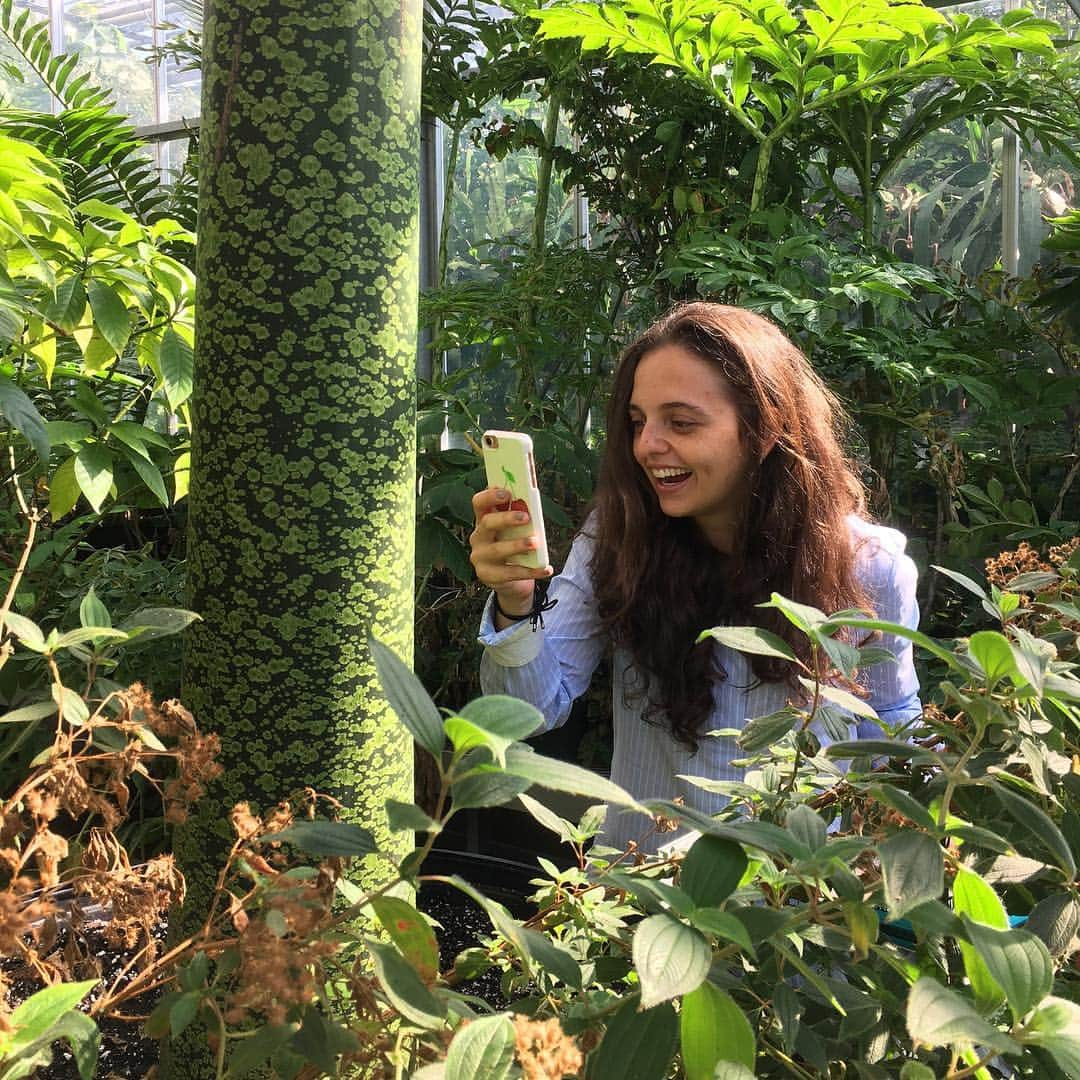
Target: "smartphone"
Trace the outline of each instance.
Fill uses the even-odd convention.
[[[488,486],[504,488],[512,493],[508,509],[528,511],[530,522],[503,530],[498,535],[499,540],[520,539],[534,534],[538,543],[535,549],[510,557],[507,561],[515,564],[538,569],[547,566],[549,561],[540,493],[537,485],[532,440],[527,434],[509,431],[489,430],[482,435],[482,448]]]

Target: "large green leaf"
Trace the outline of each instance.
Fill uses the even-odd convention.
[[[442,1027],[446,1017],[446,1004],[436,997],[396,949],[391,946],[369,939],[367,943],[373,959],[377,975],[392,1005],[408,1021],[426,1029]]]
[[[19,1005],[12,1013],[9,1019],[13,1030],[11,1046],[13,1050],[43,1037],[63,1015],[74,1009],[100,980],[93,979],[85,981],[69,983],[59,983],[36,992]]]
[[[65,459],[55,471],[49,481],[49,511],[54,521],[58,521],[69,513],[76,506],[81,492],[75,474],[75,457],[71,456]]]
[[[261,839],[265,841],[288,841],[306,853],[317,856],[346,857],[360,857],[375,853],[377,849],[372,834],[360,825],[348,822],[320,820],[297,820],[279,832],[265,834]]]
[[[508,774],[496,765],[480,765],[452,783],[451,796],[455,809],[477,808],[504,805],[531,788],[531,781],[527,778]]]
[[[445,1075],[453,1080],[506,1080],[514,1074],[515,1031],[508,1015],[480,1017],[459,1027],[450,1046],[445,1063]]]
[[[775,657],[798,662],[797,655],[783,639],[767,631],[754,627],[745,626],[733,627],[719,626],[702,632],[696,640],[699,642],[709,637],[734,650],[745,653]]]
[[[403,899],[385,895],[371,899],[371,908],[395,945],[425,983],[431,984],[438,975],[439,963],[438,944],[431,926],[419,911]]]
[[[672,1005],[668,1001],[639,1013],[637,1000],[631,996],[613,1015],[599,1046],[590,1058],[589,1076],[597,1080],[666,1080],[675,1051],[678,1028],[678,1018]]]
[[[642,1004],[646,1009],[697,988],[705,979],[711,964],[711,950],[707,941],[699,931],[664,912],[649,917],[638,924],[634,934],[632,950],[634,963],[641,984]]]
[[[700,907],[714,907],[720,905],[733,892],[746,870],[748,859],[741,845],[729,839],[704,834],[696,840],[683,859],[679,877],[679,887]]]
[[[955,912],[997,930],[1005,930],[1009,924],[1007,912],[994,889],[977,874],[964,866],[959,866],[953,884],[953,907]],[[980,950],[972,943],[960,940],[959,945],[966,973],[978,1006],[982,1012],[988,1012],[1003,999],[1004,992],[985,962]]]
[[[606,802],[637,809],[642,809],[633,797],[617,784],[579,766],[535,753],[528,747],[516,744],[508,749],[506,757],[506,772],[548,789],[585,796]]]
[[[0,374],[0,413],[6,418],[13,428],[25,437],[44,466],[48,464],[50,453],[50,443],[45,422],[27,394],[6,375]]]
[[[992,688],[1002,679],[1017,672],[1016,663],[1008,640],[1001,634],[995,631],[980,631],[971,635],[968,642],[968,653],[974,659],[986,676],[988,687]]]
[[[1061,1070],[1073,1080],[1080,1076],[1080,1004],[1057,997],[1046,997],[1026,1026],[1025,1041],[1043,1048],[1050,1053]]]
[[[48,321],[70,334],[79,326],[87,305],[87,297],[85,288],[80,277],[72,277],[57,283],[55,298],[44,306],[43,313]]]
[[[131,332],[131,322],[127,308],[115,290],[101,281],[91,280],[87,286],[88,298],[97,329],[112,348],[116,354],[122,354]]]
[[[434,757],[439,758],[446,743],[442,717],[419,680],[394,652],[374,638],[369,638],[369,645],[383,691],[398,718],[417,742]]]
[[[1021,929],[999,930],[965,918],[965,924],[969,938],[994,980],[1004,991],[1015,1021],[1024,1017],[1050,993],[1053,980],[1053,965],[1047,946],[1033,934]]]
[[[165,332],[161,341],[159,356],[163,385],[170,408],[175,410],[190,398],[193,389],[194,357],[191,347],[186,340],[170,327]]]
[[[444,729],[456,751],[462,751],[477,746],[488,746],[501,765],[505,760],[505,753],[508,747],[543,727],[543,716],[534,706],[515,698],[502,695],[493,695],[475,700],[464,707],[457,715],[449,717],[444,721]]]
[[[201,617],[195,613],[184,609],[161,607],[141,609],[122,619],[118,628],[138,638],[139,642],[154,640],[179,633]]]
[[[102,507],[110,492],[113,482],[113,455],[104,445],[93,443],[82,447],[75,456],[74,473],[76,481],[81,491],[96,513],[100,513]]]
[[[902,832],[889,837],[877,846],[882,869],[885,901],[888,907],[890,918],[899,919],[909,910],[925,901],[938,898],[944,890],[944,857],[941,845],[932,837],[922,832]]]
[[[722,1061],[736,1062],[753,1071],[756,1055],[756,1045],[754,1033],[743,1011],[726,992],[716,987],[706,980],[698,988],[684,996],[680,1016],[681,1048],[687,1080],[713,1080],[715,1068]]]
[[[748,720],[737,736],[737,742],[740,748],[748,753],[755,753],[777,743],[789,733],[802,716],[797,709],[786,707],[773,713]]]
[[[1080,903],[1072,893],[1062,892],[1046,897],[1037,903],[1030,913],[1025,928],[1043,940],[1052,956],[1059,957],[1064,955],[1070,950],[1073,940],[1080,931]]]
[[[999,781],[993,785],[994,792],[1012,818],[1020,824],[1053,855],[1070,880],[1076,876],[1077,866],[1069,843],[1059,828],[1042,809],[1027,799],[1013,792]]]
[[[978,1045],[995,1049],[1004,1053],[1017,1053],[1021,1049],[1014,1040],[982,1018],[960,995],[944,986],[932,977],[923,976],[913,986],[909,994],[907,1008],[907,1025],[910,1036],[917,1045],[955,1047],[963,1050]]]

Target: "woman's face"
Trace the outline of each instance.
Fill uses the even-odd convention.
[[[712,544],[721,551],[730,551],[737,525],[748,498],[752,457],[741,434],[737,410],[728,383],[714,366],[680,345],[668,344],[644,354],[636,369],[629,410],[635,460],[644,471],[665,516],[694,518]]]

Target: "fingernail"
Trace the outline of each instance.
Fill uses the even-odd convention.
[[[505,489],[500,488],[495,490],[495,497],[500,500],[509,499],[511,493]]]
[[[528,514],[524,512],[515,512],[515,520],[520,522],[524,522],[528,520]]]

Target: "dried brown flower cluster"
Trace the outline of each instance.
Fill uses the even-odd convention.
[[[1042,560],[1039,553],[1026,541],[1022,541],[1017,549],[1003,552],[996,556],[985,560],[986,579],[1000,588],[1006,588],[1011,581],[1019,575],[1024,573],[1053,571],[1054,567],[1049,563]]]
[[[574,1039],[564,1033],[557,1017],[538,1022],[520,1014],[513,1017],[515,1035],[515,1053],[524,1073],[525,1080],[560,1080],[567,1076],[577,1076],[584,1065],[584,1057]]]
[[[20,960],[28,972],[45,981],[101,975],[100,964],[80,942],[87,915],[78,900],[70,908],[70,935],[59,936],[55,890],[69,884],[76,896],[104,906],[110,915],[102,929],[108,942],[137,952],[136,966],[144,970],[153,965],[157,948],[152,932],[166,911],[184,898],[184,881],[171,856],[161,856],[134,867],[114,831],[124,821],[130,803],[128,784],[136,771],[157,788],[167,783],[166,800],[180,813],[220,769],[215,760],[217,737],[200,735],[189,712],[174,701],[157,706],[143,686],[135,684],[101,702],[82,724],[57,723],[53,744],[10,796],[0,803],[0,954]],[[89,837],[80,859],[74,860],[68,837],[81,834]],[[104,993],[95,1004],[94,1011],[107,1011],[110,994]],[[98,735],[107,729],[113,733],[107,744]],[[161,738],[176,740],[175,748],[164,747]],[[0,1003],[0,1024],[6,1023],[4,1005]],[[167,779],[164,766],[177,774]]]
[[[1080,536],[1076,536],[1060,545],[1050,547],[1048,553],[1048,559],[1052,565],[1059,568],[1065,565],[1072,557],[1080,545]]]

